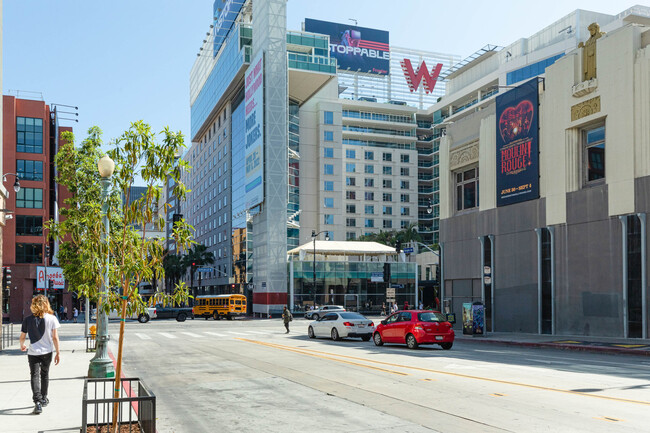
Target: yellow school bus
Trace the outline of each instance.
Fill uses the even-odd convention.
[[[195,297],[195,304],[193,308],[194,317],[203,317],[207,320],[210,316],[217,320],[224,318],[231,320],[236,316],[245,315],[247,310],[246,297],[239,294],[232,294],[228,295],[204,295]]]

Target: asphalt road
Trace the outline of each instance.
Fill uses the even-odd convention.
[[[650,360],[629,356],[490,345],[458,341],[450,351],[443,351],[437,346],[424,346],[415,351],[396,345],[379,346],[355,338],[338,342],[324,339],[310,340],[305,332],[309,321],[298,319],[291,323],[292,332],[286,335],[281,320],[219,321],[197,319],[181,323],[171,320],[127,323],[123,367],[127,376],[141,377],[157,396],[158,432],[201,432],[224,431],[255,432],[494,432],[499,431],[522,432],[552,431],[571,432],[637,432],[650,430]],[[111,351],[117,356],[117,322],[111,322]]]

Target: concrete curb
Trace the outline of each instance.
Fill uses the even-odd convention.
[[[596,353],[621,354],[641,356],[650,356],[650,350],[638,350],[632,349],[597,346],[576,345],[539,342],[524,342],[508,340],[497,340],[481,338],[461,338],[455,340],[458,341],[488,344],[497,344],[511,346],[531,347],[542,348],[549,348],[563,350],[582,351]]]

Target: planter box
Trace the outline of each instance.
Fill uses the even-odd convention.
[[[87,378],[84,383],[82,402],[82,426],[81,433],[94,433],[107,432],[112,422],[114,402],[118,404],[118,432],[125,432],[156,433],[156,397],[144,384],[139,378],[122,378],[121,383],[120,398],[113,398],[114,378]]]

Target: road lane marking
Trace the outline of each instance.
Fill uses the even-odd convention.
[[[245,331],[250,334],[252,333],[253,334],[268,335],[269,332],[255,331]]]
[[[604,417],[594,417],[595,419],[604,421],[613,422],[621,422],[625,420],[613,418],[612,417],[608,417],[602,416]]]
[[[193,338],[204,338],[204,336],[199,334],[188,332],[179,332],[185,335],[189,336]]]
[[[242,335],[246,335],[246,333],[233,331],[223,331],[230,334],[241,336]]]
[[[211,335],[219,337],[226,337],[226,335],[218,333],[207,331],[205,331],[205,333]]]
[[[314,350],[295,349],[290,346],[285,346],[274,343],[261,342],[239,338],[238,340],[259,344],[313,356],[316,354],[321,354],[325,356],[334,356],[382,365],[438,374],[469,379],[478,380],[515,386],[540,390],[574,395],[599,399],[650,406],[650,401],[635,400],[594,394],[557,388],[548,387],[504,380],[471,375],[424,368],[379,361],[369,359]]]
[[[173,339],[177,338],[176,336],[169,333],[161,332],[159,332],[159,334],[167,338]]]
[[[425,378],[420,380],[424,381],[434,381],[437,379]]]
[[[493,393],[489,395],[492,395],[490,396],[500,397],[507,396],[507,394],[495,393]]]
[[[298,349],[294,349],[288,346],[284,346],[263,342],[241,338],[237,338],[237,339],[245,342],[257,344],[274,348],[282,350],[289,351],[300,354],[333,361],[361,367],[379,371],[386,372],[392,374],[404,376],[409,376],[409,374],[393,370],[386,369],[344,360],[322,355],[311,353]]]
[[[145,334],[137,333],[135,333],[136,336],[143,340],[151,340],[151,337]]]

